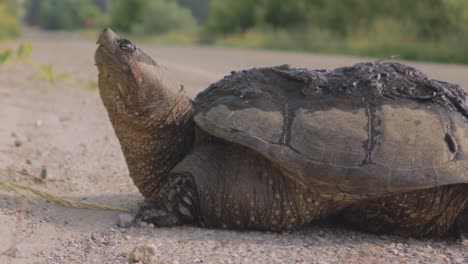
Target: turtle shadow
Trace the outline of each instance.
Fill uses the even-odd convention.
[[[226,244],[233,245],[260,245],[273,247],[278,246],[295,246],[314,249],[323,248],[332,248],[338,245],[345,245],[351,247],[364,244],[385,246],[391,244],[408,244],[408,242],[422,246],[430,244],[455,244],[455,240],[450,238],[431,238],[418,240],[389,235],[378,235],[354,230],[336,220],[324,221],[313,223],[306,227],[287,232],[269,232],[254,230],[232,230],[205,228],[194,226],[156,227],[142,227],[118,228],[117,223],[118,217],[123,211],[116,211],[97,209],[82,209],[65,207],[40,198],[36,203],[29,202],[25,208],[25,220],[31,222],[50,225],[69,231],[90,234],[111,230],[137,238],[148,239],[158,239],[162,238],[166,241],[178,242],[183,241],[199,242],[201,243],[212,242],[219,246]],[[81,197],[68,196],[67,198],[77,200],[108,205],[110,206],[127,208],[132,215],[137,211],[139,204],[143,199],[137,192],[129,194],[116,194]],[[4,194],[0,194],[0,209],[3,214],[17,216],[21,210],[23,197]]]

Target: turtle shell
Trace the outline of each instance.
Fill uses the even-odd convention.
[[[378,63],[362,63],[329,71],[321,70],[294,69],[287,65],[234,72],[199,94],[195,100],[196,111],[194,119],[199,128],[216,137],[245,146],[262,155],[278,166],[293,180],[309,188],[332,194],[337,192],[360,195],[378,195],[460,183],[468,183],[468,102],[466,93],[457,85],[428,79],[424,74],[414,68],[402,64],[382,62]]]

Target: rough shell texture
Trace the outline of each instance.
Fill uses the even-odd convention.
[[[258,152],[280,166],[293,180],[324,193],[342,192],[359,195],[367,195],[399,192],[457,183],[468,183],[468,104],[467,95],[459,86],[429,79],[422,73],[411,67],[396,63],[362,63],[348,67],[338,68],[332,71],[320,70],[293,69],[286,65],[275,67],[254,69],[233,73],[198,95],[195,101],[196,109],[195,121],[200,128],[217,137],[246,146]]]

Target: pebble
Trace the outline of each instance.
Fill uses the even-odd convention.
[[[156,246],[152,243],[146,243],[138,245],[128,254],[128,258],[130,262],[131,263],[140,262],[144,264],[155,264],[156,262],[156,250],[157,252]]]
[[[23,142],[19,139],[17,139],[19,138],[15,139],[14,143],[15,147],[19,147],[22,146]]]
[[[144,228],[148,226],[148,223],[147,223],[143,221],[142,220],[139,224],[139,226]]]
[[[23,252],[18,248],[16,246],[15,248],[11,248],[6,254],[8,256],[15,258],[23,258],[24,256]]]
[[[59,179],[61,174],[58,166],[54,164],[46,166],[44,165],[42,166],[40,172],[40,178],[44,180],[47,178],[49,180],[57,180]]]
[[[40,178],[45,179],[46,179],[48,174],[47,173],[47,168],[44,166],[43,165],[40,171]]]
[[[129,227],[133,224],[134,216],[130,214],[126,213],[120,213],[118,217],[118,221],[117,226],[124,228],[128,228]]]

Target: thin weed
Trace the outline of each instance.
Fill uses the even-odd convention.
[[[75,208],[81,208],[98,209],[120,211],[127,211],[127,209],[123,208],[114,207],[106,205],[96,203],[86,202],[82,202],[70,199],[65,198],[27,186],[22,185],[6,180],[0,180],[0,189],[10,192],[14,193],[21,196],[25,199],[34,203],[36,202],[31,196],[26,194],[27,193],[33,194],[33,195],[50,201],[63,206]]]

